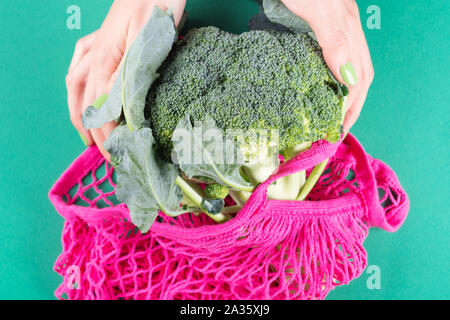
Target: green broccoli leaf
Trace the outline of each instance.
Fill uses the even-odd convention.
[[[206,116],[203,122],[194,129],[188,116],[179,121],[178,125],[174,132],[176,134],[183,133],[181,142],[174,141],[175,145],[173,152],[173,156],[183,172],[190,178],[197,176],[202,176],[210,178],[222,184],[234,189],[239,190],[252,191],[253,187],[241,177],[240,168],[243,163],[239,163],[238,159],[242,159],[239,149],[233,141],[225,136],[220,129],[216,127],[215,122],[210,116]],[[204,134],[208,132],[219,133],[214,135],[214,139],[208,139]],[[233,161],[227,161],[227,158],[233,154]],[[176,140],[175,134],[172,138]]]
[[[310,35],[314,40],[315,38],[314,34],[308,23],[293,13],[279,0],[263,0],[263,5],[264,13],[271,22],[282,25],[286,27],[293,32],[298,34],[302,33],[306,33]]]
[[[286,26],[270,21],[264,11],[262,3],[263,0],[257,0],[259,8],[259,12],[252,17],[250,19],[248,25],[249,26],[249,30],[262,30],[287,31],[288,33],[289,29]]]
[[[138,35],[131,46],[126,56],[121,70],[106,101],[102,107],[98,109],[93,106],[89,106],[83,115],[83,124],[86,129],[99,128],[105,123],[119,118],[122,112],[122,107],[130,131],[137,130],[144,119],[144,111],[146,96],[150,87],[159,76],[157,70],[168,56],[177,35],[172,14],[164,11],[155,6],[152,13],[151,17]]]
[[[118,126],[111,134],[104,144],[107,151],[118,160],[119,165],[115,168],[117,175],[117,187],[116,196],[118,200],[127,204],[132,221],[143,233],[147,232],[156,218],[159,211],[162,211],[168,215],[173,216],[184,213],[180,206],[183,199],[183,195],[180,188],[175,183],[180,172],[176,166],[161,159],[155,152],[154,140],[150,128],[141,128],[131,133],[126,126]]]

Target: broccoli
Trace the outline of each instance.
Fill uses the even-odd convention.
[[[113,167],[114,168],[118,168],[119,164],[120,166],[120,162],[119,158],[116,157],[112,155],[110,157],[110,163]]]
[[[173,133],[180,121],[188,114],[191,122],[202,122],[206,116],[212,117],[216,125],[225,132],[231,128],[246,131],[276,130],[278,139],[276,145],[271,145],[269,140],[263,145],[256,146],[251,137],[240,143],[239,147],[247,163],[242,169],[243,176],[254,186],[266,180],[280,165],[279,152],[287,159],[309,148],[312,142],[325,138],[332,143],[338,141],[342,132],[343,97],[340,93],[342,88],[330,73],[317,43],[308,34],[296,34],[286,31],[250,31],[237,35],[226,32],[214,27],[205,27],[190,30],[184,38],[176,43],[159,70],[160,77],[149,90],[144,113],[149,121],[161,154],[169,159],[173,149]],[[305,172],[300,172],[295,175],[283,178],[269,187],[268,198],[295,200],[305,182]],[[251,190],[237,187],[238,193],[232,193],[234,200],[242,204],[248,199]],[[226,181],[216,181],[226,185]]]
[[[227,196],[229,192],[229,188],[221,184],[217,183],[213,183],[208,185],[207,185],[204,190],[205,194],[208,199],[223,199]]]

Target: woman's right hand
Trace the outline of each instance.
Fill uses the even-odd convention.
[[[368,47],[360,20],[359,11],[355,0],[281,0],[289,10],[306,21],[312,28],[322,49],[325,61],[336,78],[342,83],[346,84],[349,88],[348,107],[343,126],[346,135],[358,118],[361,111],[374,76],[374,72]]]

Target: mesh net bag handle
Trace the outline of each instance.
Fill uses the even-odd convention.
[[[358,181],[361,186],[361,191],[362,201],[367,208],[367,221],[371,226],[381,228],[387,231],[392,232],[396,231],[402,224],[406,218],[409,210],[409,200],[400,183],[394,171],[387,165],[381,161],[373,158],[367,153],[359,142],[352,134],[348,134],[346,142],[352,150],[352,154],[355,158],[355,169],[358,173]],[[337,151],[339,144],[332,145],[324,141],[320,141],[314,147],[282,166],[277,172],[264,182],[264,192],[266,192],[269,184],[278,179],[302,170],[308,169],[312,166],[330,157]],[[380,202],[379,195],[382,190],[383,196]],[[388,206],[383,205],[384,202],[388,202]]]
[[[60,214],[66,219],[63,235],[63,251],[55,265],[55,270],[65,278],[55,294],[59,297],[66,295],[71,299],[322,299],[333,287],[347,283],[361,274],[367,263],[367,256],[363,244],[370,226],[377,226],[394,232],[405,219],[408,209],[408,199],[391,169],[380,161],[370,157],[353,136],[349,135],[342,144],[330,144],[323,141],[315,143],[311,149],[281,166],[278,171],[256,189],[247,203],[235,218],[222,225],[216,225],[204,215],[198,216],[187,214],[174,219],[160,214],[159,219],[145,235],[140,234],[127,219],[129,214],[124,204],[101,209],[96,208],[96,201],[114,193],[102,193],[98,185],[111,180],[112,168],[106,164],[106,174],[97,180],[95,171],[105,162],[96,148],[91,147],[73,163],[50,191],[50,198]],[[280,177],[308,168],[330,157],[329,172],[320,180],[307,201],[298,202],[294,201],[266,200],[266,192],[269,184]],[[89,207],[74,206],[75,198],[81,197],[88,188],[94,188],[100,195],[89,203]],[[73,266],[78,267],[79,283],[73,288]],[[86,186],[82,186],[82,178],[91,173],[93,181]],[[70,197],[67,191],[75,185],[80,186],[75,195]],[[357,176],[348,182],[345,178],[351,168]],[[380,189],[385,190],[382,199],[377,196]],[[341,192],[344,187],[349,189],[348,193]],[[327,181],[329,175],[333,178],[332,182]]]

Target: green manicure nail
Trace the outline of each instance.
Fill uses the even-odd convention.
[[[341,66],[340,71],[342,77],[344,81],[347,85],[355,85],[357,82],[357,78],[356,73],[353,66],[351,62],[350,62]]]
[[[100,109],[107,99],[108,95],[106,94],[102,94],[102,95],[98,97],[92,105],[94,107],[97,109]]]
[[[78,132],[82,141],[85,145],[86,146],[88,146],[88,142],[87,140],[82,133]]]

